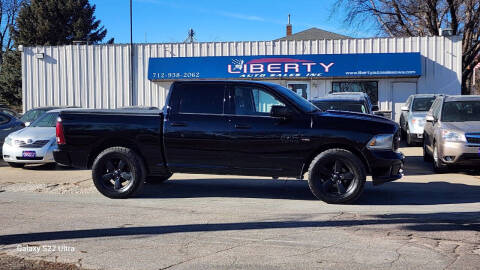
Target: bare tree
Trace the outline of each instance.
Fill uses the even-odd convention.
[[[0,25],[0,43],[2,47],[0,51],[0,66],[3,62],[4,53],[9,51],[12,49],[13,45],[12,35],[10,33],[10,29],[14,26],[16,18],[20,9],[22,5],[27,0],[0,0],[0,12],[1,16]]]
[[[345,22],[352,25],[357,25],[371,22],[374,17],[374,24],[381,34],[394,37],[423,36],[435,36],[440,34],[440,28],[446,28],[451,29],[454,35],[463,35],[462,78],[462,94],[469,94],[472,81],[473,68],[480,60],[479,56],[480,48],[479,36],[480,32],[480,0],[337,0],[335,11],[342,9],[346,10]]]

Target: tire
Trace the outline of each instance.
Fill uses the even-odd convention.
[[[58,164],[55,163],[45,163],[47,164],[43,164],[42,167],[48,169],[56,169],[56,165]]]
[[[413,145],[412,136],[409,131],[409,127],[407,125],[406,130],[407,128],[406,135],[406,141],[408,147],[409,145],[409,147]]]
[[[22,168],[26,165],[23,163],[18,163],[8,162],[8,164],[10,167],[17,168]]]
[[[168,180],[173,174],[172,173],[168,173],[170,174],[159,176],[149,176],[145,178],[145,183],[154,184],[160,184]]]
[[[141,189],[145,180],[145,174],[146,170],[144,164],[139,155],[129,148],[121,147],[111,147],[101,152],[96,158],[92,167],[92,175],[93,181],[98,191],[107,197],[114,199],[121,199],[128,198],[132,196]]]
[[[348,203],[352,203],[360,197],[363,191],[366,178],[366,170],[364,165],[360,159],[350,151],[343,149],[330,149],[321,153],[315,157],[310,165],[308,182],[311,192],[319,199],[327,203],[333,204]]]
[[[444,164],[438,156],[438,148],[436,145],[436,143],[434,143],[433,155],[433,169],[435,173],[444,173],[448,171],[448,167]]]
[[[424,162],[432,162],[433,160],[432,156],[428,153],[426,144],[425,140],[423,140],[423,158]]]

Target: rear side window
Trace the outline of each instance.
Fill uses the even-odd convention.
[[[30,127],[55,127],[56,125],[57,120],[58,116],[58,113],[47,113],[43,115],[31,124]]]
[[[194,113],[217,114],[223,114],[224,99],[225,85],[221,84],[188,84],[184,85],[180,85],[174,89],[171,98],[171,105],[173,113]]]
[[[34,110],[27,111],[20,119],[24,122],[32,122],[39,118],[39,117],[45,113],[45,111],[43,110],[38,109],[34,109]]]

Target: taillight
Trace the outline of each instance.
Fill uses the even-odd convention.
[[[57,144],[61,145],[66,144],[66,142],[63,129],[62,119],[59,117],[58,117],[56,125],[56,138]]]

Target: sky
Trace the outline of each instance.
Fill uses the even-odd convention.
[[[133,0],[133,39],[135,43],[183,42],[187,37],[188,31],[191,27],[196,33],[196,40],[200,42],[207,41],[240,41],[271,40],[285,36],[285,28],[288,14],[291,14],[291,22],[294,33],[313,27],[354,37],[366,37],[376,35],[372,30],[356,30],[344,23],[341,12],[333,13],[332,9],[336,0],[233,0]],[[90,0],[91,4],[96,4],[96,16],[107,30],[107,40],[114,37],[116,43],[128,43],[130,39],[129,16],[129,0]]]

